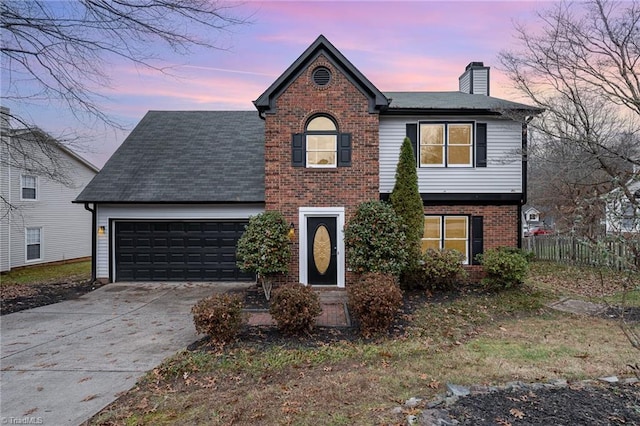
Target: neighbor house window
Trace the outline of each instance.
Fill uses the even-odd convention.
[[[337,150],[338,134],[336,125],[331,119],[325,116],[318,116],[309,121],[306,128],[306,163],[307,167],[326,168],[333,168],[337,167]]]
[[[21,200],[37,200],[37,177],[30,175],[21,175]]]
[[[529,212],[527,221],[535,222],[539,221],[539,217],[537,213],[530,213]]]
[[[622,206],[622,210],[621,231],[626,232],[633,232],[640,228],[640,209],[636,214],[636,209],[632,203],[624,203]]]
[[[42,252],[41,247],[41,236],[42,231],[40,227],[35,228],[26,228],[26,261],[36,260],[40,260]]]
[[[469,218],[466,216],[435,216],[429,215],[424,217],[424,230],[421,243],[423,252],[429,249],[449,249],[447,250],[455,249],[464,255],[464,263],[468,265],[469,257]]]
[[[420,166],[431,167],[457,167],[472,166],[473,162],[473,123],[455,123],[443,122],[441,123],[420,123]]]

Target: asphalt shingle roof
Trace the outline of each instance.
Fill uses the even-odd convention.
[[[456,91],[450,91],[446,92],[384,92],[384,95],[391,100],[389,110],[399,109],[432,110],[479,110],[492,111],[515,110],[522,110],[536,112],[543,111],[538,108],[519,103],[483,95],[472,94]]]
[[[164,203],[236,202],[264,202],[264,123],[256,111],[149,111],[108,161],[97,176],[89,183],[77,198],[75,202]]]

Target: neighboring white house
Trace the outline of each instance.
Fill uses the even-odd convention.
[[[8,271],[13,268],[50,262],[62,261],[91,256],[92,230],[92,214],[80,205],[71,202],[97,173],[98,169],[39,129],[29,130],[11,129],[8,121],[9,111],[2,107],[2,141],[0,151],[0,272]]]
[[[640,174],[635,176],[628,185],[629,192],[633,194],[638,202],[634,205],[631,201],[623,192],[619,187],[606,195],[605,214],[606,233],[610,234],[617,233],[640,233],[640,208],[637,203],[640,201]]]

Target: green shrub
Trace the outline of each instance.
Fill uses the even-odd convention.
[[[288,236],[289,226],[281,213],[276,211],[266,211],[250,218],[249,223],[237,244],[237,265],[242,270],[256,273],[265,293],[265,297],[269,300],[272,287],[272,276],[276,274],[285,274],[289,272],[289,264],[291,256],[290,240]]]
[[[397,276],[405,269],[408,259],[408,253],[405,236],[401,223],[397,215],[390,205],[380,201],[370,201],[359,205],[354,215],[345,228],[345,242],[347,266],[359,274],[369,272],[379,272],[391,274]]]
[[[466,280],[467,274],[463,267],[464,255],[456,250],[438,250],[430,249],[423,253],[421,269],[423,283],[429,288],[437,290],[449,290],[453,288],[462,281]]]
[[[395,183],[389,199],[391,205],[401,221],[406,237],[406,242],[409,254],[409,261],[407,267],[404,273],[414,269],[419,262],[421,251],[420,245],[422,236],[424,231],[424,217],[423,202],[419,192],[417,171],[416,166],[416,159],[410,139],[405,136],[400,152],[398,163],[396,167]]]
[[[516,287],[522,284],[528,272],[528,267],[527,256],[521,250],[507,247],[499,247],[499,248],[487,250],[481,255],[477,256],[483,266],[486,275],[482,282],[486,285],[495,288],[509,288]]]
[[[373,333],[382,332],[388,330],[403,302],[402,293],[393,275],[375,272],[373,273],[366,273],[361,276],[359,280],[348,287],[348,303],[351,313],[359,320],[361,333],[365,336],[369,336]]]
[[[241,297],[237,295],[221,294],[216,294],[201,300],[193,306],[191,310],[195,326],[197,332],[209,335],[212,340],[222,343],[229,342],[238,334],[242,325],[242,315],[243,303]]]
[[[296,283],[288,283],[276,288],[273,292],[273,296],[270,302],[270,313],[276,322],[279,329],[286,334],[300,334],[311,331],[315,324],[316,319],[322,312],[319,296],[311,287]]]

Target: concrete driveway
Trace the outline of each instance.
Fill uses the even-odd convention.
[[[0,421],[4,424],[79,425],[117,398],[118,394],[131,388],[145,372],[154,368],[163,360],[199,338],[195,331],[190,310],[196,301],[211,294],[254,285],[250,283],[112,283],[104,286],[77,299],[11,314],[0,317],[0,378]]]

